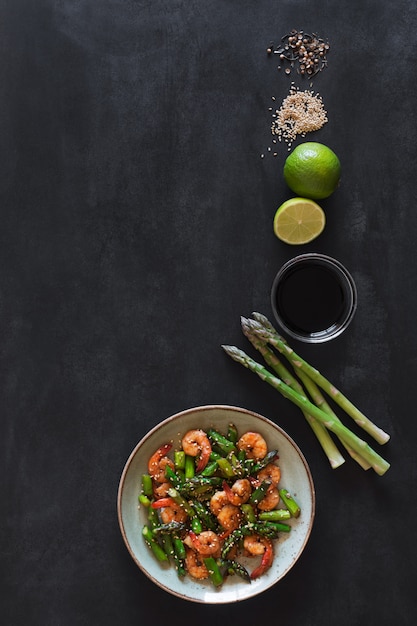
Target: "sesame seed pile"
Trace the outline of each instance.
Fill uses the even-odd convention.
[[[271,127],[271,134],[280,141],[284,140],[288,145],[290,151],[292,143],[297,137],[297,135],[304,137],[306,133],[318,130],[328,121],[327,114],[324,108],[321,96],[317,93],[308,90],[301,91],[292,83],[289,94],[283,101],[280,107],[273,114],[273,121]]]

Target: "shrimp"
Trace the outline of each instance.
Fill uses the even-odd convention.
[[[203,557],[199,555],[199,553],[187,547],[186,548],[185,565],[186,569],[190,575],[192,577],[199,580],[205,579],[209,577],[209,572],[203,561]]]
[[[200,429],[187,431],[182,440],[182,450],[188,455],[194,457],[199,457],[196,468],[197,473],[201,471],[206,467],[212,450],[210,442],[205,432]]]
[[[230,503],[236,506],[240,506],[248,501],[252,490],[250,481],[245,478],[236,480],[231,487],[225,482],[223,484],[224,490]]]
[[[150,457],[148,464],[148,470],[150,475],[154,480],[156,482],[161,483],[165,482],[165,470],[167,465],[173,469],[174,469],[174,465],[173,461],[166,456],[172,447],[172,443],[165,444],[157,449],[155,453]]]
[[[243,542],[243,546],[248,556],[260,556],[265,553],[266,548],[266,544],[265,539],[262,535],[255,534],[245,536]]]
[[[259,433],[248,431],[241,436],[237,443],[238,448],[246,453],[246,457],[250,459],[259,460],[263,459],[266,455],[268,450],[267,444],[265,440]]]
[[[221,545],[220,539],[218,535],[212,531],[208,530],[209,531],[203,531],[197,535],[192,531],[189,532],[193,547],[198,553],[204,557],[211,556],[220,557]]]
[[[165,524],[175,521],[175,522],[184,523],[187,519],[187,514],[185,510],[178,504],[174,503],[173,505],[163,508],[161,512],[161,521]]]
[[[217,519],[220,524],[225,530],[229,531],[237,529],[239,527],[241,519],[241,512],[240,508],[231,504],[227,504],[223,506],[217,516]]]
[[[263,469],[258,472],[257,477],[261,482],[268,479],[272,484],[277,485],[280,481],[281,475],[281,471],[279,467],[273,463],[266,465]]]
[[[161,509],[160,516],[163,523],[166,524],[174,521],[177,522],[182,523],[186,522],[188,516],[184,508],[169,497],[164,497],[166,498],[161,498],[152,503],[152,508],[157,509]]]
[[[262,556],[260,565],[251,572],[251,579],[259,578],[272,564],[273,560],[273,545],[270,539],[254,534],[245,537],[243,543],[245,550],[249,556]]]
[[[221,510],[226,504],[229,504],[229,500],[227,495],[225,491],[218,491],[214,493],[210,500],[209,506],[212,513],[217,517]]]
[[[257,506],[259,510],[265,511],[269,511],[274,509],[278,505],[280,498],[279,491],[275,484],[271,484],[268,488],[265,495],[263,499],[258,502]]]
[[[154,490],[154,494],[156,498],[163,498],[167,496],[168,494],[168,490],[173,486],[168,482],[163,482],[156,485],[155,484]]]
[[[211,511],[216,517],[221,526],[226,530],[233,530],[238,528],[241,518],[241,512],[238,507],[230,503],[228,496],[225,490],[218,491],[211,497],[209,505]]]

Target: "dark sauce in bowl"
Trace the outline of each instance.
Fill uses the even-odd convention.
[[[275,280],[272,291],[272,306],[275,316],[282,327],[292,336],[305,341],[315,342],[324,341],[339,335],[350,322],[356,308],[356,290],[352,278],[345,268],[337,261],[323,255],[313,254],[297,256],[282,267]]]

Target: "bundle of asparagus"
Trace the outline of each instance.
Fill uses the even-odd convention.
[[[293,350],[265,316],[259,313],[252,313],[253,319],[241,318],[242,330],[251,343],[262,355],[267,365],[273,370],[274,374],[235,346],[223,345],[222,347],[229,356],[252,371],[300,408],[304,416],[314,432],[324,451],[332,468],[338,468],[345,460],[329,432],[333,433],[350,456],[364,469],[373,468],[377,474],[382,475],[390,468],[389,463],[384,459],[362,439],[344,425],[328,403],[322,392],[324,392],[350,416],[355,422],[360,427],[380,444],[386,443],[390,439],[389,435],[378,427],[357,408],[326,378],[297,354]],[[286,357],[292,368],[291,372],[278,356],[277,352]]]

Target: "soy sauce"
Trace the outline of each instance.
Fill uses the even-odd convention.
[[[276,301],[277,309],[285,325],[294,332],[306,335],[310,335],[324,331],[339,323],[342,318],[346,306],[344,290],[337,275],[326,267],[315,262],[305,262],[291,269],[283,276],[276,292]]]

